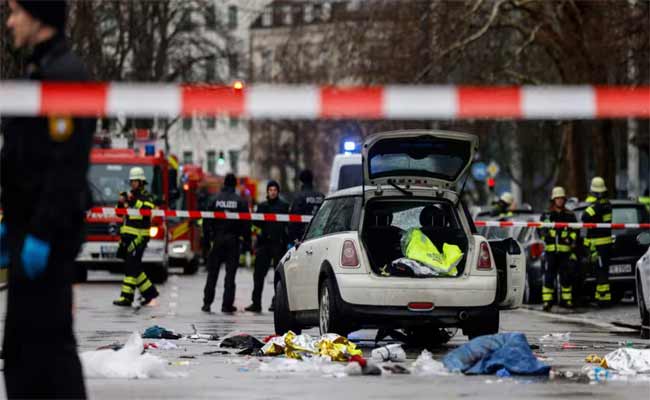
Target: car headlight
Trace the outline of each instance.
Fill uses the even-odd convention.
[[[150,237],[154,237],[157,236],[158,232],[159,232],[159,228],[156,226],[152,226],[151,228],[150,226],[149,233]]]

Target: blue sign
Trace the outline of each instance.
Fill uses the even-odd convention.
[[[471,170],[472,175],[476,180],[480,181],[484,181],[487,177],[488,173],[486,164],[482,162],[477,162],[472,165]]]

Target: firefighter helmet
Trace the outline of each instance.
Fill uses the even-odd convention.
[[[146,182],[146,177],[143,168],[139,167],[134,167],[130,169],[129,175],[129,179],[130,181],[135,180],[139,180],[145,182]]]
[[[557,198],[564,197],[566,197],[566,193],[564,188],[560,186],[557,186],[552,189],[551,199],[553,200]]]
[[[500,196],[500,200],[504,203],[511,206],[514,200],[513,195],[509,192],[505,192]]]
[[[590,191],[594,193],[603,193],[607,191],[607,190],[604,179],[601,177],[596,176],[592,179],[591,184]]]

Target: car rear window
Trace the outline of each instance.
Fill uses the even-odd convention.
[[[348,164],[341,167],[339,174],[339,180],[337,190],[340,190],[352,187],[361,186],[363,178],[362,170],[362,166],[359,164]]]
[[[403,202],[405,201],[378,201],[371,205],[366,212],[366,226],[379,225],[383,225],[382,221],[374,221],[373,218],[382,218],[389,214],[391,221],[390,225],[405,231],[412,228],[421,228],[420,215],[425,207],[430,205],[436,208],[439,212],[440,218],[436,218],[434,226],[447,228],[460,229],[460,224],[451,205],[445,202],[417,201]]]

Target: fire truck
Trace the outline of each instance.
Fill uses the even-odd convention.
[[[91,162],[88,177],[95,207],[116,207],[120,192],[129,191],[129,170],[133,167],[138,166],[144,169],[148,184],[147,189],[154,197],[157,208],[166,209],[175,202],[179,194],[177,186],[176,170],[161,150],[156,152],[153,146],[145,146],[145,149],[119,149],[93,148],[90,157]],[[102,269],[117,273],[124,273],[124,261],[116,257],[120,236],[119,231],[123,221],[122,217],[99,215],[89,213],[86,218],[85,240],[76,260],[77,272],[76,281],[86,281],[88,269]],[[152,224],[150,230],[150,239],[142,259],[147,274],[153,282],[161,283],[167,280],[169,263],[168,249],[169,239],[169,220],[164,217],[152,217]]]

